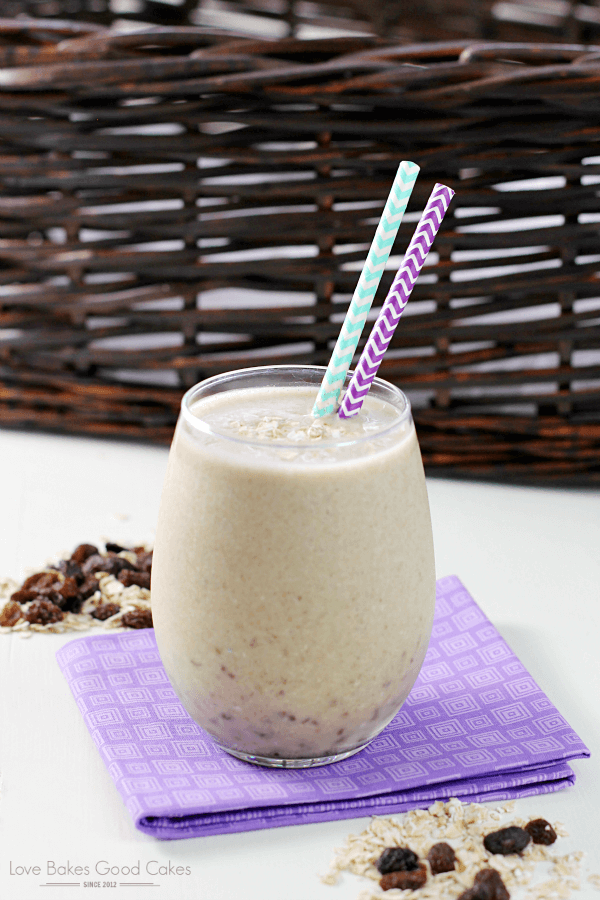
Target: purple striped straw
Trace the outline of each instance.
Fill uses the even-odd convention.
[[[445,185],[437,183],[432,192],[396,276],[365,346],[337,414],[342,418],[350,418],[358,413],[373,381],[383,357],[435,238],[450,202],[455,192]]]

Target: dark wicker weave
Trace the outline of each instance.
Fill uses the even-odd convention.
[[[401,385],[412,398],[427,470],[461,476],[587,484],[600,481],[600,198],[599,116],[600,47],[447,43],[406,47],[382,46],[373,38],[266,42],[216,35],[197,28],[158,29],[123,35],[62,23],[20,23],[0,21],[0,328],[1,424],[169,441],[183,388],[213,373],[264,362],[309,362],[326,365],[400,158],[412,159],[423,167],[394,251],[401,255],[434,182],[443,181],[458,192],[434,246],[440,262],[423,271],[379,374]],[[391,268],[383,277],[377,303],[381,302],[395,272]]]
[[[177,5],[169,0],[2,0],[2,13],[6,16],[24,14],[33,16],[75,18],[105,25],[110,24],[119,12],[128,20],[161,25],[195,24],[237,28],[261,35],[275,33],[279,37],[315,35],[315,29],[339,29],[360,33],[371,32],[399,42],[458,39],[491,39],[499,41],[555,41],[590,42],[600,38],[600,3],[596,0],[475,0],[372,0],[243,0],[181,0]]]

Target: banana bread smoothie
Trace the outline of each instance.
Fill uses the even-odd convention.
[[[321,764],[355,753],[385,727],[405,700],[419,672],[429,641],[434,608],[435,582],[431,528],[422,462],[408,403],[399,390],[377,379],[357,417],[344,420],[334,416],[314,420],[310,413],[324,371],[317,367],[289,367],[244,370],[207,380],[186,394],[169,459],[155,546],[152,579],[152,603],[158,646],[166,670],[187,711],[223,748],[243,758],[269,765],[298,766]]]

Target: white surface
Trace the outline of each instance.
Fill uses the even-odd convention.
[[[337,887],[327,887],[318,880],[347,834],[360,831],[369,820],[362,819],[160,843],[136,831],[90,738],[54,658],[57,648],[77,635],[35,635],[28,640],[0,634],[0,897],[4,900],[104,896],[115,898],[186,900],[356,900],[365,882],[347,875]],[[556,849],[586,851],[584,874],[600,873],[600,492],[476,485],[435,479],[428,482],[433,523],[438,577],[456,572],[544,690],[591,749],[592,759],[573,763],[578,779],[573,789],[518,802],[519,813],[563,821],[571,834]],[[117,442],[0,432],[2,523],[0,574],[17,576],[83,541],[152,542],[167,451]],[[160,888],[115,888],[39,887],[48,880],[47,864],[94,867],[101,859],[116,867],[141,863],[141,880],[159,882]],[[155,860],[157,865],[190,866],[190,875],[144,876],[144,867]],[[585,880],[573,900],[591,900],[599,895]],[[41,875],[11,875],[11,867],[40,865]],[[121,881],[121,876],[65,877],[66,881]]]

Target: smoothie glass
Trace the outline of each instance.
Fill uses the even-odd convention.
[[[313,421],[310,412],[325,370],[321,367],[289,365],[246,369],[212,377],[186,392],[170,454],[157,528],[152,577],[152,606],[158,648],[168,676],[189,715],[228,753],[257,764],[281,767],[306,767],[338,761],[362,749],[390,722],[406,698],[420,670],[431,633],[435,592],[433,544],[423,468],[408,400],[398,388],[376,378],[359,415],[347,421],[334,415]]]

